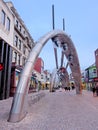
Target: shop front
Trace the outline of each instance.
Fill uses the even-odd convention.
[[[16,91],[17,85],[20,78],[20,74],[22,70],[22,67],[20,66],[16,66],[15,63],[12,63],[11,76],[11,85],[10,89],[11,87],[10,92],[10,96],[14,96],[14,95]]]

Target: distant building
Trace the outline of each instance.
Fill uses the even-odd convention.
[[[45,78],[44,69],[44,62],[42,58],[38,57],[36,60],[34,67],[34,68],[33,72],[34,70],[37,76],[37,80],[41,82],[42,86],[44,86],[45,82]]]
[[[48,70],[44,70],[44,62],[42,58],[38,57],[35,63],[33,73],[37,74],[36,75],[36,80],[37,78],[38,82],[40,82],[42,86],[41,87],[42,89],[46,89],[49,88],[50,82],[50,77],[51,75],[49,71]]]
[[[48,87],[48,90],[50,86],[51,74],[48,70],[44,70],[45,78],[45,88],[47,89]]]
[[[97,78],[98,76],[98,49],[96,49],[95,52],[95,63],[97,71]]]
[[[40,74],[44,71],[44,60],[43,62],[42,58],[37,58],[37,59],[34,66],[34,70],[38,71]]]
[[[96,65],[94,64],[85,69],[85,80],[88,91],[89,90],[93,89],[92,88],[93,85],[94,87],[95,83],[95,79],[97,76],[97,72]]]
[[[87,68],[85,70],[84,81],[86,84],[86,86],[88,90],[92,90],[92,87],[95,86],[96,86],[96,84],[98,81],[98,49],[96,49],[94,53],[95,53],[95,63]]]

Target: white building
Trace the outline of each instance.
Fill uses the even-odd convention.
[[[22,65],[22,66],[24,65],[27,58],[29,54],[31,49],[34,45],[34,42],[30,34],[23,21],[17,12],[17,10],[16,10],[11,2],[6,2],[7,5],[11,11],[13,15],[14,19],[14,31],[13,35],[14,33],[13,40],[13,55],[12,62],[16,62],[16,65]]]
[[[12,65],[12,63],[15,63],[16,66],[23,66],[28,56],[31,49],[34,45],[34,42],[30,34],[23,21],[17,12],[12,3],[13,2],[5,2],[2,0],[0,0],[0,63],[3,63],[4,67],[5,68],[1,71],[0,72],[0,99],[4,99],[8,98],[10,94],[10,90],[11,88],[10,84],[13,86],[11,87],[16,87],[17,83],[17,81],[14,81],[19,79],[19,75],[17,75],[20,71],[16,69],[15,68],[14,73],[11,73]],[[11,79],[11,75],[12,77],[14,79]],[[16,72],[17,70],[17,74]],[[11,83],[10,82],[11,80]]]

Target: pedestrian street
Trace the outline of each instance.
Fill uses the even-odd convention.
[[[43,90],[43,91],[45,94],[39,101],[35,103],[29,102],[29,107],[27,116],[22,120],[19,122],[15,123],[7,122],[6,119],[8,115],[8,112],[9,108],[7,109],[6,107],[6,110],[0,118],[0,130],[98,130],[98,97],[93,97],[93,96],[92,92],[85,90],[83,90],[82,94],[76,95],[76,94],[75,90],[67,91],[63,90],[59,89],[61,90],[56,90],[56,92],[51,92],[50,94],[49,90]],[[2,103],[4,110],[5,108],[5,103]],[[9,104],[10,106],[11,104],[11,100]],[[1,107],[0,105],[0,109],[1,111]]]

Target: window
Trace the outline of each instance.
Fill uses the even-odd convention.
[[[24,44],[23,49],[23,54],[27,53],[26,52],[26,46]]]
[[[96,69],[97,68],[93,69],[93,73],[97,73]]]
[[[16,25],[18,29],[18,20],[16,20]]]
[[[90,68],[89,71],[89,78],[93,78],[98,76],[97,75],[96,68]]]
[[[14,62],[18,63],[17,62],[17,54],[18,53],[14,52]]]
[[[20,65],[20,55],[18,55],[18,65]]]
[[[25,34],[25,30],[24,29],[23,34]]]
[[[21,50],[21,40],[19,38],[19,50]]]
[[[2,9],[2,17],[1,15],[2,24],[5,25],[5,17],[6,15],[4,11]]]
[[[28,56],[30,54],[30,50],[28,50]]]
[[[14,44],[17,48],[18,45],[18,38],[15,34],[15,39]]]
[[[10,19],[7,17],[6,29],[9,31],[10,31]]]
[[[20,24],[19,29],[21,33],[21,31],[22,28]]]
[[[23,58],[23,65],[25,65],[26,59],[27,58]]]

